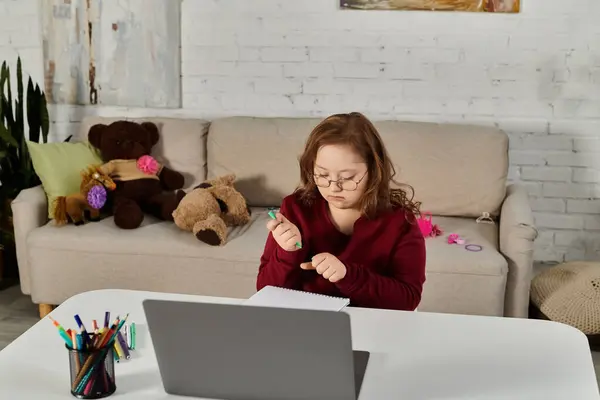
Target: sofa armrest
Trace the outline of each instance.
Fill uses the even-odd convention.
[[[527,191],[524,187],[517,184],[512,184],[507,187],[507,193],[501,209],[499,233],[500,237],[499,243],[500,251],[508,261],[508,273],[505,300],[505,307],[504,316],[511,317],[527,318],[529,304],[530,288],[533,272],[533,262],[534,242],[538,234],[536,229]]]
[[[27,241],[28,234],[34,229],[45,225],[48,221],[48,205],[46,195],[41,185],[35,187],[23,190],[16,197],[11,204],[13,215],[13,222],[18,265],[20,278],[21,291],[25,294],[30,294],[30,273],[28,260]]]

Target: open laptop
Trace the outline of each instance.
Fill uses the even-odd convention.
[[[370,353],[352,350],[350,319],[346,312],[321,311],[206,303],[185,302],[148,299],[142,302],[165,391],[169,394],[227,400],[357,400]]]

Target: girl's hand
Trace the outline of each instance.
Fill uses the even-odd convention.
[[[301,234],[298,228],[280,213],[276,213],[276,219],[268,221],[267,228],[272,234],[274,239],[281,248],[289,252],[299,250],[295,243],[302,243]]]
[[[347,270],[344,264],[335,256],[329,253],[320,253],[313,257],[311,262],[302,263],[300,268],[307,270],[314,270],[332,283],[338,282],[345,277]]]

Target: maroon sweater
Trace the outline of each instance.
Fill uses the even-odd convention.
[[[391,210],[372,220],[362,216],[355,222],[353,235],[346,235],[337,230],[330,218],[327,202],[319,195],[311,207],[304,206],[294,193],[284,199],[280,212],[298,227],[302,235],[303,248],[292,252],[284,251],[269,234],[261,260],[257,281],[257,291],[268,285],[349,298],[352,306],[361,307],[406,310],[414,310],[420,302],[425,276],[426,251],[424,238],[412,214],[407,218],[404,209]],[[300,263],[310,261],[311,257],[325,251],[335,256],[346,266],[347,274],[342,280],[333,284],[313,270],[300,269]]]

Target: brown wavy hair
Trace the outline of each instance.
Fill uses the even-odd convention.
[[[364,159],[368,167],[367,187],[358,205],[363,215],[369,218],[374,218],[382,212],[401,207],[415,216],[419,214],[420,203],[413,201],[414,195],[414,189],[408,185],[402,185],[394,180],[396,172],[379,133],[371,121],[362,114],[357,112],[345,114],[334,114],[325,119],[316,126],[310,134],[306,143],[304,152],[299,161],[301,173],[301,184],[297,190],[301,200],[306,204],[311,204],[319,192],[314,179],[314,166],[318,150],[324,145],[349,145]],[[400,186],[407,187],[411,194],[404,190]],[[399,186],[392,189],[391,184]]]

